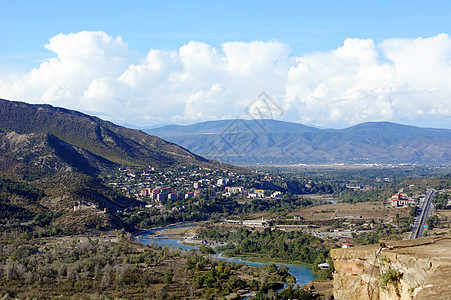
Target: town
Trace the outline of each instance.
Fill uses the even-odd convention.
[[[204,194],[214,197],[220,195],[224,197],[239,196],[250,199],[262,198],[271,199],[278,198],[283,194],[277,191],[269,194],[267,190],[255,188],[251,186],[257,186],[263,181],[273,180],[271,176],[257,173],[252,175],[239,173],[228,171],[214,170],[198,167],[183,166],[181,168],[169,170],[150,167],[147,169],[143,169],[131,171],[119,168],[117,176],[110,176],[107,182],[110,186],[121,189],[125,195],[150,203],[148,207],[162,208],[169,201],[175,202],[176,200],[188,199]]]
[[[375,178],[374,183],[356,184],[354,179],[337,181],[332,184],[299,177],[294,181],[292,176],[276,174],[265,171],[256,171],[251,174],[189,166],[167,169],[150,167],[144,168],[136,168],[118,169],[115,173],[103,178],[106,183],[127,196],[134,198],[142,203],[141,208],[119,212],[134,227],[143,229],[177,222],[194,221],[207,221],[220,222],[224,226],[244,226],[250,228],[271,228],[287,231],[300,231],[342,245],[354,243],[373,243],[381,236],[390,237],[407,238],[418,211],[417,207],[424,197],[424,190],[412,184],[403,189],[389,196],[391,178]],[[361,202],[346,201],[347,196],[357,194],[370,195]],[[285,188],[297,184],[304,188],[303,193],[293,194]],[[385,193],[375,192],[385,186]]]

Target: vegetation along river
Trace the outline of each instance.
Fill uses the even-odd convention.
[[[181,244],[177,241],[169,238],[161,237],[156,238],[152,236],[156,231],[161,230],[167,228],[167,227],[162,228],[140,231],[139,234],[136,238],[136,240],[144,245],[154,244],[162,246],[165,245],[172,247],[180,248],[184,250],[199,249],[199,247]],[[312,270],[308,266],[293,264],[275,263],[279,267],[286,267],[290,270],[290,274],[296,278],[296,284],[305,284],[315,279],[314,275],[312,274]],[[224,260],[241,264],[246,264],[250,266],[255,266],[259,267],[265,265],[265,263],[259,262],[255,262],[232,257],[225,257],[218,253],[216,256],[219,260]],[[178,225],[181,226],[190,226],[188,225]],[[176,228],[175,226],[170,228]]]

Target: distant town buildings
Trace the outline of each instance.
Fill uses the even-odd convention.
[[[403,193],[396,193],[398,194],[394,194],[391,198],[392,207],[398,208],[401,207],[407,207],[414,204],[414,201],[408,197],[407,198],[407,194]]]
[[[344,213],[341,211],[334,213],[334,218],[337,219],[362,219],[362,215],[360,214]]]
[[[224,220],[225,223],[237,225],[242,225],[252,227],[267,227],[269,222],[272,220],[265,220],[262,218],[263,219],[249,220]]]
[[[278,191],[276,191],[272,193],[270,197],[273,198],[280,198],[282,196],[282,192]]]
[[[261,189],[258,189],[254,190],[254,193],[258,195],[256,196],[259,198],[263,198],[265,195],[265,190]]]
[[[231,179],[225,178],[220,178],[219,180],[218,178],[216,185],[219,186],[225,186],[229,184],[230,180]]]
[[[159,201],[163,203],[167,201],[168,200],[175,201],[179,198],[177,193],[173,193],[171,188],[157,188],[153,189],[149,188],[142,188],[139,195],[142,197],[149,197],[154,200]]]
[[[234,194],[243,193],[244,191],[244,187],[242,186],[238,186],[236,187],[227,187],[225,188],[227,193]]]
[[[176,193],[170,193],[168,196],[168,200],[172,201],[176,201],[178,198],[178,194]]]
[[[252,187],[256,184],[261,184],[261,179],[257,180],[249,176],[229,171],[217,170],[212,170],[204,168],[196,168],[189,166],[183,166],[177,169],[171,170],[157,169],[150,166],[143,169],[127,169],[119,168],[116,176],[109,179],[108,184],[120,190],[126,195],[145,202],[142,207],[164,209],[170,205],[164,205],[169,201],[173,202],[173,207],[182,207],[182,199],[197,198],[193,202],[202,197],[214,197],[218,196],[254,199],[275,199],[282,196],[283,192],[267,189],[256,189]],[[274,178],[265,174],[264,180],[271,180]],[[240,184],[233,185],[234,181]]]
[[[152,190],[151,188],[143,188],[142,190],[141,188],[140,195],[140,196],[145,197],[149,196],[151,194]]]
[[[159,193],[158,192],[156,199],[157,201],[164,202],[167,200],[167,194]]]
[[[346,184],[346,188],[348,189],[359,190],[363,188],[359,185],[356,185]]]

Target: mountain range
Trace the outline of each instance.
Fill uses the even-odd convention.
[[[424,128],[387,122],[371,122],[359,124],[345,129],[321,129],[300,124],[275,120],[251,120],[237,119],[233,120],[210,121],[189,125],[169,125],[144,131],[179,145],[193,152],[208,158],[234,163],[339,163],[343,162],[366,163],[451,163],[451,130],[447,129]]]
[[[229,120],[206,122],[185,126],[171,125],[144,131],[126,128],[76,111],[45,105],[36,105],[0,99],[0,225],[10,222],[22,222],[31,220],[44,231],[57,230],[70,234],[96,230],[120,229],[127,227],[117,212],[144,204],[122,194],[103,184],[98,175],[110,174],[119,167],[170,167],[190,165],[215,169],[224,169],[246,172],[245,169],[203,158],[208,157],[226,162],[253,163],[356,162],[400,162],[449,163],[451,159],[451,130],[414,127],[384,122],[366,123],[339,130],[331,129],[324,130],[299,124],[272,120]],[[88,204],[89,209],[74,210],[75,201]]]

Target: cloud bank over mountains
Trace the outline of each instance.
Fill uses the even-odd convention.
[[[174,51],[152,49],[145,55],[136,52],[120,37],[113,37],[103,32],[84,31],[70,34],[60,34],[51,38],[45,48],[55,53],[55,57],[44,61],[36,68],[26,73],[18,73],[0,77],[0,97],[12,100],[22,100],[34,103],[45,103],[80,110],[119,123],[128,123],[143,126],[162,123],[190,123],[208,120],[234,118],[246,115],[246,108],[264,90],[284,111],[283,120],[325,127],[343,127],[367,121],[387,121],[424,126],[451,128],[451,38],[446,33],[427,38],[401,39],[387,39],[377,45],[372,39],[348,38],[339,47],[327,52],[316,52],[301,56],[291,55],[290,46],[276,41],[228,42],[217,48],[202,42],[191,41]]]

